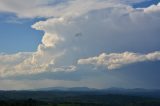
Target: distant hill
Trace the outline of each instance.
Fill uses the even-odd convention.
[[[156,98],[160,98],[160,90],[158,89],[149,89],[137,88],[133,89],[117,88],[115,87],[103,89],[99,89],[84,87],[73,87],[69,88],[65,87],[50,87],[48,88],[44,88],[28,90],[16,91],[0,91],[0,99],[3,98],[3,99],[8,98],[12,98],[16,97],[19,98],[34,97],[35,95],[35,98],[43,97],[47,97],[47,98],[53,95],[60,95],[60,96],[64,94],[84,94],[105,95],[111,94],[116,95],[136,96],[147,97]]]
[[[35,89],[32,91],[91,91],[98,90],[94,88],[82,87],[74,87],[70,88],[64,87],[50,87],[46,88]]]
[[[99,89],[84,87],[73,87],[69,88],[65,87],[51,87],[47,88],[43,88],[31,90],[29,91],[57,91],[62,92],[60,91],[71,92],[92,92],[100,94],[121,94],[128,95],[141,96],[154,97],[158,98],[156,97],[160,98],[160,90],[158,89],[150,89],[136,88],[132,89],[118,88],[115,87],[103,89]]]

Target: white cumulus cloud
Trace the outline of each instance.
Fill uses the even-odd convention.
[[[116,69],[126,65],[135,63],[139,62],[148,61],[160,61],[160,52],[159,51],[155,52],[146,54],[141,54],[129,52],[119,53],[112,53],[108,54],[104,53],[100,54],[99,56],[86,58],[87,59],[82,59],[78,60],[78,64],[92,64],[98,66],[105,66],[106,68],[111,70],[112,69]]]

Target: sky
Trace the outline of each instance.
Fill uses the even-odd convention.
[[[156,89],[160,89],[160,41],[160,0],[1,0],[0,3],[0,90],[21,90],[54,87],[81,87],[98,88],[100,89],[113,87],[126,88],[137,88]]]

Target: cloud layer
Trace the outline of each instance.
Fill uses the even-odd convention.
[[[29,18],[42,17],[46,17],[61,16],[65,14],[66,15],[83,13],[87,11],[89,11],[93,9],[105,8],[108,5],[119,2],[122,3],[135,3],[145,1],[143,0],[136,0],[132,1],[124,0],[101,0],[100,2],[97,0],[66,0],[68,1],[62,0],[33,0],[20,0],[22,1],[16,0],[1,0],[0,7],[0,12],[5,12],[12,13],[16,14],[19,18]],[[81,8],[82,7],[84,8]]]

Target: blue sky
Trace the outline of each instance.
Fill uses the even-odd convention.
[[[0,52],[11,53],[15,53],[20,51],[27,52],[35,51],[38,45],[41,41],[43,34],[43,32],[41,31],[37,31],[31,28],[31,25],[39,20],[40,19],[18,19],[13,15],[12,17],[12,14],[5,14],[1,13],[0,18],[1,22],[0,20],[0,37],[4,39],[0,39]]]
[[[160,7],[159,0],[100,0],[102,1],[94,0],[87,0],[84,5],[84,0],[66,1],[62,0],[60,2],[56,0],[39,0],[32,2],[32,0],[27,1],[23,0],[20,2],[17,0],[2,0],[0,3],[0,89],[24,89],[39,88],[57,86],[71,87],[78,86],[83,86],[97,88],[119,87],[128,88],[149,88],[160,89],[160,83],[158,82],[160,73],[160,39],[159,33],[160,27]]]

